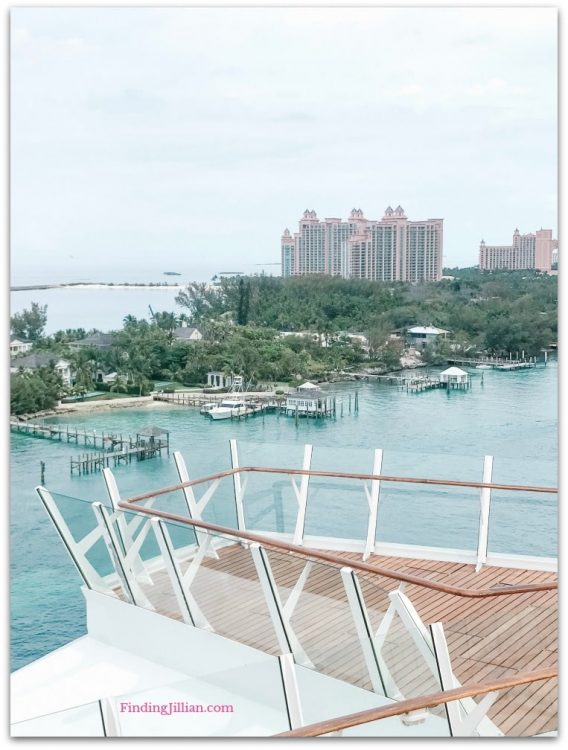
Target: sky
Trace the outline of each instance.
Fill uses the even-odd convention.
[[[10,157],[11,161],[11,274],[13,283],[109,277],[115,271],[122,279],[173,270],[203,281],[223,270],[278,272],[280,237],[285,226],[294,231],[306,207],[325,217],[346,217],[352,208],[362,208],[368,218],[381,218],[387,205],[402,205],[410,220],[444,217],[444,266],[477,264],[479,243],[508,244],[516,227],[523,233],[545,227],[557,232],[557,11],[552,8],[66,8],[12,8],[11,15]]]

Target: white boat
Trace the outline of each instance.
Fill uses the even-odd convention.
[[[218,404],[208,412],[209,416],[214,420],[227,419],[244,415],[246,413],[247,407],[246,403],[241,399],[224,399],[219,406]]]
[[[200,410],[200,413],[203,414],[208,415],[211,411],[213,409],[217,406],[218,406],[218,402],[210,402],[203,404],[203,405]]]
[[[476,366],[476,369],[488,370],[493,369],[491,365],[481,364],[480,364]]]

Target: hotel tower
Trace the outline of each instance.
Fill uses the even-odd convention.
[[[299,223],[298,232],[293,235],[286,228],[281,239],[282,273],[283,277],[313,274],[322,274],[379,281],[437,281],[442,277],[443,219],[430,219],[422,221],[409,221],[401,206],[393,210],[389,205],[381,220],[370,220],[365,218],[361,209],[353,209],[347,221],[337,218],[326,218],[320,221],[314,211],[306,210]]]
[[[508,270],[535,269],[544,272],[550,272],[553,264],[557,264],[558,256],[558,241],[553,239],[551,229],[541,229],[533,233],[521,235],[517,227],[513,235],[512,245],[500,246],[488,245],[482,240],[479,253],[479,265],[481,270]]]

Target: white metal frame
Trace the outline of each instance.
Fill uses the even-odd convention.
[[[293,475],[289,477],[298,503],[298,510],[296,524],[293,539],[293,543],[297,545],[302,545],[304,540],[305,520],[308,496],[309,481],[310,477],[308,474],[304,474],[301,478],[299,487]],[[306,471],[310,471],[313,448],[309,443],[304,446],[303,466],[301,467]]]
[[[233,476],[234,493],[235,501],[237,524],[237,528],[242,531],[246,530],[245,522],[243,501],[247,480],[247,475],[243,481],[239,472],[235,472]],[[230,448],[231,464],[233,469],[239,469],[239,461],[237,441],[234,439],[229,440]]]
[[[468,704],[469,712],[465,710],[465,701],[455,701],[445,704],[451,737],[468,737],[473,736],[482,721],[486,727],[490,722],[486,717],[487,712],[498,696],[498,692],[487,693],[477,704],[471,698]],[[437,663],[440,682],[442,692],[460,687],[460,684],[452,671],[448,647],[442,622],[430,624],[430,635],[435,659]]]
[[[183,493],[186,503],[189,517],[193,520],[203,520],[202,516],[203,512],[219,486],[221,480],[217,479],[212,482],[210,486],[203,494],[199,500],[196,500],[193,487],[189,486],[183,487]],[[190,480],[189,473],[184,459],[180,451],[173,451],[173,457],[181,484],[187,484]],[[208,536],[208,532],[204,530],[199,530],[195,527],[196,542],[198,546],[204,543]],[[210,555],[218,560],[218,555],[213,546],[209,546]]]
[[[138,581],[137,572],[140,564],[144,566],[139,555],[140,549],[152,527],[150,517],[142,518],[144,522],[139,534],[128,548],[123,548],[115,524],[123,520],[121,511],[111,513],[99,502],[94,502],[92,506],[104,540],[127,598],[133,603],[144,608],[154,610],[153,606],[141,587],[141,582],[153,585],[152,581],[144,567],[141,577],[142,581]],[[140,517],[133,519],[140,522]]]
[[[102,530],[99,524],[78,541],[73,536],[51,493],[45,488],[41,486],[36,486],[36,491],[49,517],[62,540],[67,551],[85,584],[89,588],[105,594],[116,596],[109,584],[95,569],[86,557],[86,553],[102,538]]]
[[[291,625],[290,620],[309,572],[305,567],[295,588],[291,593],[287,602],[283,606],[266,551],[259,543],[251,543],[250,549],[253,560],[262,589],[280,649],[284,653],[292,653],[297,664],[311,668],[315,668],[301,645]]]
[[[294,660],[293,654],[289,653],[278,656],[278,662],[282,683],[289,728],[291,730],[299,728],[303,726],[304,722]]]
[[[454,687],[459,687],[460,683],[451,669],[449,655],[444,637],[442,642],[443,628],[440,637],[440,632],[437,628],[438,642],[438,657],[431,634],[419,616],[411,602],[401,589],[390,592],[389,597],[393,603],[406,628],[433,675],[440,680],[444,679],[447,685]],[[503,736],[503,732],[484,714],[476,720],[475,724],[479,729],[479,734],[483,736]],[[472,698],[466,698],[459,701],[460,707],[464,711],[465,720],[474,715],[478,705]],[[442,689],[450,689],[449,687],[445,688],[442,682]],[[441,657],[441,662],[437,659]]]
[[[203,544],[199,546],[197,553],[191,560],[185,572],[182,572],[180,563],[176,556],[174,547],[166,525],[163,521],[157,518],[152,518],[151,523],[157,539],[177,602],[184,621],[187,624],[195,626],[201,629],[214,630],[191,593],[190,588],[197,575],[200,566],[205,556],[209,555],[213,542],[213,537],[207,536]]]
[[[381,480],[371,480],[371,491],[365,484],[365,492],[369,508],[369,515],[367,537],[362,561],[366,561],[375,550],[378,518],[378,511]],[[380,475],[382,467],[383,453],[382,449],[375,449],[372,473],[374,475]]]
[[[489,522],[491,498],[491,488],[481,488],[480,495],[480,513],[476,572],[478,572],[487,561],[488,549]],[[482,479],[482,483],[491,483],[493,468],[493,456],[486,455],[484,459],[484,463]]]
[[[376,648],[374,636],[357,575],[350,567],[342,567],[340,572],[347,599],[368,672],[374,692],[383,696],[393,698],[397,695],[398,691],[381,655],[380,648]]]

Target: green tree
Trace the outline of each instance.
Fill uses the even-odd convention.
[[[27,340],[32,342],[36,342],[42,338],[47,320],[47,305],[41,306],[35,302],[31,302],[31,308],[14,314],[11,318],[11,330],[13,335]]]

